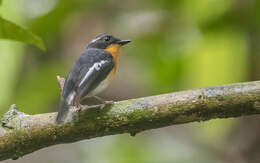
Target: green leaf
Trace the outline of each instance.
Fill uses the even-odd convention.
[[[34,34],[30,31],[11,22],[0,17],[0,39],[6,39],[18,41],[33,45],[39,48],[44,51],[46,50],[45,47],[43,40],[38,36]]]
[[[2,4],[2,0],[0,0],[0,6]]]

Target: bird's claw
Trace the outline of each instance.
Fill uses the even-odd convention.
[[[112,101],[104,101],[104,104],[107,105],[112,105],[116,102]]]
[[[100,105],[101,110],[102,109],[106,107],[106,106],[110,106],[114,104],[116,102],[112,101],[104,101],[103,104]]]
[[[84,105],[79,104],[81,103],[76,103],[75,108],[76,106],[76,111],[79,112],[81,111],[84,106]]]

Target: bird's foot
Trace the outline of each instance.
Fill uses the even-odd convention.
[[[111,100],[109,101],[104,101],[103,104],[108,105],[113,105],[115,102]]]
[[[101,104],[91,105],[83,105],[79,104],[79,106],[76,105],[77,108],[79,108],[79,112],[80,110],[93,109],[102,109],[108,106],[110,106],[114,104],[116,102],[112,101],[106,101],[99,97],[95,96],[93,96],[94,98],[98,100]]]
[[[82,108],[82,110],[93,109],[102,109],[106,107],[107,106],[109,106],[113,104],[115,102],[111,101],[108,101],[108,103],[106,103],[94,105],[87,106],[85,105],[86,106]]]
[[[103,101],[103,104],[100,105],[101,110],[102,109],[108,106],[110,106],[114,104],[114,101]]]
[[[114,103],[114,101],[106,101],[101,98],[97,96],[92,96],[103,104],[100,104],[104,106],[101,108],[104,108],[106,106],[115,104]]]
[[[84,105],[79,104],[81,103],[76,103],[75,108],[76,106],[76,111],[79,112],[81,111],[84,106]]]

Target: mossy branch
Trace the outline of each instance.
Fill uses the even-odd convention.
[[[8,112],[4,115],[0,129],[0,160],[10,159],[8,158],[16,159],[20,157],[33,152],[39,149],[53,145],[58,144],[75,142],[80,140],[116,134],[129,133],[133,136],[141,131],[163,127],[176,124],[181,124],[190,122],[210,120],[210,119],[236,117],[247,115],[260,114],[260,80],[254,82],[242,83],[197,89],[148,97],[117,102],[113,105],[101,109],[98,107],[86,108],[79,112],[73,106],[70,110],[70,120],[65,124],[55,125],[56,113],[49,113],[32,115],[28,115],[17,111],[14,104]]]

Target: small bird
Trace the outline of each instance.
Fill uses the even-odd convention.
[[[62,92],[59,111],[56,120],[57,123],[62,123],[65,119],[69,110],[69,106],[79,106],[82,99],[86,97],[92,97],[104,90],[108,86],[115,74],[117,67],[117,60],[119,53],[120,47],[132,41],[129,40],[121,40],[118,38],[111,35],[103,34],[98,36],[89,43],[85,51],[77,60],[73,65],[69,73],[66,78]]]

